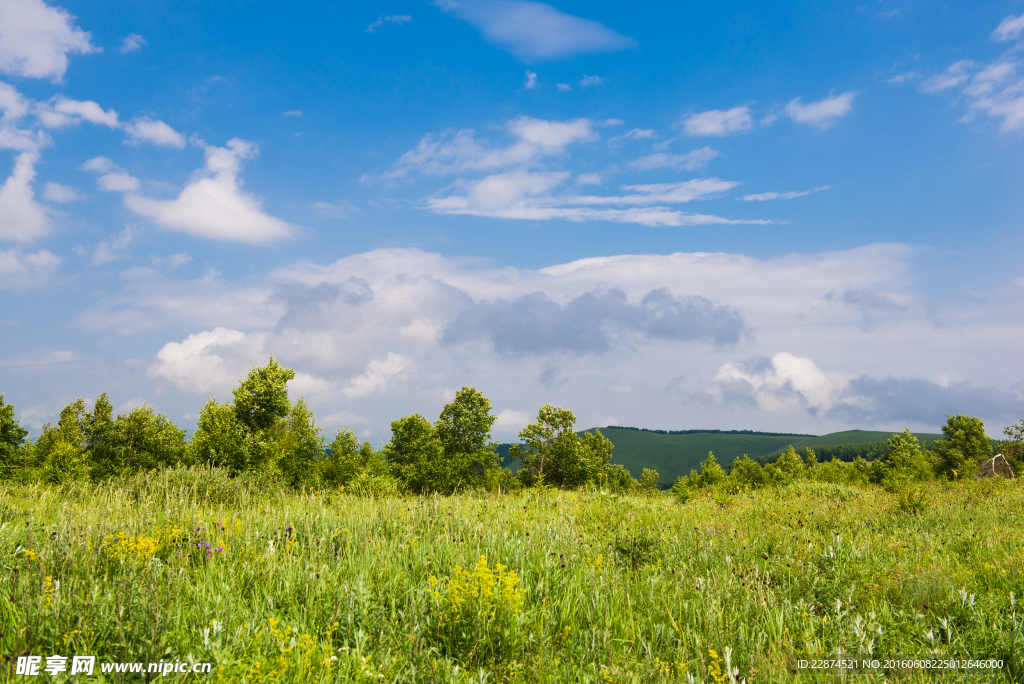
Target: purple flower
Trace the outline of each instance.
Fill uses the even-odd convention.
[[[565,568],[566,566],[567,565],[563,562],[561,565],[562,568]]]

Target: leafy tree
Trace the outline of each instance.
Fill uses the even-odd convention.
[[[96,400],[92,411],[85,414],[83,422],[83,429],[85,436],[85,447],[89,464],[91,476],[95,479],[101,479],[109,476],[119,471],[117,464],[118,457],[114,441],[114,408],[106,393],[102,393]]]
[[[744,454],[741,458],[737,459],[733,462],[730,476],[739,484],[748,485],[754,487],[759,487],[764,486],[767,482],[767,476],[761,465]]]
[[[186,451],[185,432],[166,416],[146,404],[116,417],[107,440],[114,455],[112,473],[130,474],[141,471],[178,465],[182,461]],[[94,450],[93,462],[96,462]]]
[[[657,491],[659,480],[659,475],[657,471],[643,467],[640,480],[640,489],[646,494],[650,495]]]
[[[955,478],[962,478],[974,475],[979,463],[991,452],[991,443],[985,431],[984,424],[979,418],[959,414],[955,416],[947,415],[947,423],[941,428],[946,439],[936,442],[935,449],[937,460],[937,470],[940,475]]]
[[[235,415],[247,434],[268,430],[289,414],[290,406],[285,383],[295,378],[295,370],[283,367],[271,356],[267,365],[251,369],[246,379],[241,382],[239,387],[233,391]]]
[[[62,408],[56,427],[47,422],[43,427],[41,435],[36,441],[33,451],[32,465],[43,468],[43,477],[45,481],[55,483],[79,479],[80,474],[89,472],[86,454],[86,438],[84,427],[87,417],[85,400],[80,398]],[[66,467],[68,471],[66,477],[62,472]]]
[[[791,445],[787,451],[782,454],[774,464],[777,468],[777,474],[776,478],[783,484],[792,482],[803,476],[805,466],[801,457],[797,454]]]
[[[42,481],[51,484],[60,484],[81,481],[88,477],[88,468],[84,452],[79,445],[67,441],[59,436],[49,449],[41,474]]]
[[[727,476],[724,470],[718,463],[713,453],[710,450],[706,459],[701,465],[700,473],[695,476],[691,472],[690,479],[693,486],[699,488],[714,486],[719,484],[725,481]]]
[[[933,469],[926,454],[922,450],[918,439],[906,428],[903,433],[893,435],[887,442],[889,452],[873,463],[878,464],[876,468],[882,473],[881,481],[886,482],[889,489],[898,489],[910,481],[925,481],[932,475]]]
[[[575,417],[572,411],[549,405],[539,408],[537,422],[527,426],[519,434],[520,443],[510,446],[510,459],[522,461],[523,467],[517,474],[526,485],[545,484],[562,487],[577,487],[588,482],[597,481],[602,473],[607,475],[613,444],[597,430],[581,437],[574,432]]]
[[[493,471],[500,468],[501,461],[496,452],[497,445],[490,440],[490,432],[495,419],[490,413],[490,401],[474,388],[463,387],[452,402],[445,405],[434,427],[443,449],[443,464],[434,470],[445,479],[430,482],[431,491],[450,493],[464,489],[483,486],[495,477]]]
[[[23,447],[28,431],[20,426],[15,417],[14,406],[10,404],[5,404],[3,400],[4,395],[0,392],[0,466],[4,467],[5,471],[18,465],[19,450]],[[7,476],[7,472],[1,472],[0,476]]]
[[[288,483],[294,487],[304,486],[315,482],[320,461],[324,458],[325,451],[323,433],[315,424],[315,416],[302,397],[290,409],[281,439],[280,450],[280,467]]]
[[[413,414],[391,422],[392,436],[384,450],[392,474],[403,486],[416,493],[435,491],[432,487],[440,483],[444,473],[444,449],[440,437],[430,421],[419,414]]]
[[[258,464],[250,457],[245,427],[238,418],[231,402],[219,403],[212,395],[200,411],[192,438],[189,444],[189,457],[193,462],[214,467],[223,467],[234,473],[241,472],[252,469]]]
[[[606,486],[611,492],[620,494],[632,492],[639,487],[639,483],[622,464],[612,464],[608,463],[599,475],[598,481],[601,486]]]
[[[355,430],[343,426],[338,431],[328,447],[331,454],[320,463],[321,481],[333,487],[345,486],[362,471],[368,459],[364,457],[364,449],[361,449]],[[367,441],[363,445],[372,454],[372,449]]]

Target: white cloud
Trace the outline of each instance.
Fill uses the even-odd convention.
[[[1017,39],[1024,31],[1024,14],[1015,17],[1011,15],[1006,17],[997,27],[992,34],[992,38],[997,41],[1007,41]]]
[[[114,171],[100,176],[97,180],[97,184],[101,190],[119,192],[133,192],[139,188],[141,184],[139,180],[133,176],[123,171]]]
[[[663,168],[683,169],[691,171],[702,168],[713,159],[719,156],[719,152],[709,147],[703,147],[682,155],[672,155],[661,152],[650,154],[630,162],[630,166],[643,170]]]
[[[74,188],[54,182],[46,182],[42,195],[46,199],[53,202],[63,203],[83,200],[87,198],[83,196]]]
[[[1018,76],[1019,61],[1018,54],[1020,45],[1011,48],[994,61],[986,65],[967,60],[961,60],[954,63],[940,74],[926,81],[921,88],[927,93],[936,93],[953,88],[960,88],[960,93],[969,104],[967,114],[960,120],[969,123],[979,112],[1001,120],[1003,131],[1012,131],[1024,127],[1024,78]],[[994,40],[1003,41],[1015,39],[1024,31],[1024,14],[1019,17],[1008,16],[991,35]]]
[[[375,33],[377,29],[383,27],[385,23],[396,25],[399,25],[410,22],[413,18],[409,15],[390,15],[386,16],[382,16],[370,24],[365,31],[368,33]]]
[[[673,183],[621,186],[628,193],[616,195],[587,196],[553,192],[569,178],[568,172],[532,172],[521,170],[490,175],[478,181],[464,184],[466,194],[453,194],[428,199],[426,207],[435,213],[483,216],[510,219],[542,220],[559,219],[574,221],[602,220],[651,226],[663,225],[674,226],[736,223],[718,216],[684,213],[664,206],[711,198],[736,186],[736,182],[710,178]],[[621,206],[627,208],[606,208],[610,206]]]
[[[125,125],[125,130],[128,135],[127,143],[136,144],[143,142],[148,142],[157,146],[170,147],[178,149],[184,149],[186,143],[185,138],[165,122],[146,118],[136,118]]]
[[[530,89],[534,88],[537,84],[537,74],[528,70],[526,72],[526,82],[524,85],[524,89]]]
[[[390,384],[397,378],[416,370],[410,358],[402,354],[389,352],[384,360],[376,359],[372,360],[367,364],[365,372],[359,376],[355,377],[343,391],[344,395],[350,399],[362,397],[379,392],[385,392]]]
[[[35,175],[35,165],[38,160],[38,152],[23,152],[17,157],[13,171],[0,189],[0,240],[27,242],[46,236],[52,229],[47,209],[35,202],[32,185]]]
[[[780,193],[776,192],[770,192],[746,195],[739,199],[746,202],[757,201],[766,201],[778,199],[791,199],[801,197],[817,192],[832,189],[827,185],[803,191],[793,191]]]
[[[600,77],[596,75],[584,75],[580,82],[580,87],[583,88],[594,85],[604,85],[604,80]]]
[[[221,401],[226,399],[228,393],[247,373],[249,367],[253,364],[266,362],[263,356],[264,334],[250,334],[222,327],[190,335],[181,342],[169,342],[161,348],[147,370],[148,376],[170,382],[182,389],[198,394],[219,393]]]
[[[556,88],[561,92],[569,92],[572,90],[572,86],[568,84],[564,83],[557,83]]]
[[[112,109],[104,111],[100,105],[93,101],[79,101],[57,96],[49,104],[40,103],[36,105],[36,114],[41,124],[49,128],[60,128],[86,121],[111,128],[118,128],[120,125],[118,113]]]
[[[550,121],[521,116],[506,123],[505,130],[517,141],[505,147],[493,147],[478,143],[473,129],[463,129],[456,132],[448,131],[437,140],[431,135],[425,136],[414,149],[404,154],[384,177],[388,179],[404,178],[415,172],[435,174],[448,174],[466,170],[484,170],[516,165],[532,166],[545,156],[564,154],[569,145],[594,139],[593,122],[586,118],[566,121]]]
[[[7,289],[25,289],[41,287],[48,284],[49,278],[60,264],[62,259],[46,250],[40,250],[34,253],[24,254],[19,250],[12,249],[4,251],[0,249],[0,288]]]
[[[803,104],[800,98],[796,98],[788,103],[785,109],[785,114],[796,122],[824,129],[832,125],[836,119],[847,115],[852,108],[852,103],[857,93],[853,90],[839,95],[831,96],[819,101]]]
[[[291,117],[297,118],[302,116],[303,114],[301,110],[290,110],[283,112],[282,116],[289,118],[293,118]]]
[[[721,136],[745,132],[751,129],[752,123],[749,107],[745,106],[739,106],[726,110],[713,110],[689,115],[682,120],[685,132],[691,136]]]
[[[258,198],[242,190],[238,175],[243,160],[253,158],[257,152],[254,144],[236,138],[229,141],[226,147],[205,146],[206,163],[175,200],[161,200],[130,193],[124,198],[125,205],[137,214],[148,218],[161,227],[212,239],[238,241],[253,244],[265,243],[292,237],[292,226],[264,212]]]
[[[107,173],[116,169],[117,165],[108,158],[100,156],[101,157],[92,158],[82,163],[79,167],[80,170],[99,173]]]
[[[585,173],[578,176],[577,175],[576,186],[593,185],[601,186],[602,182],[601,175],[598,173]]]
[[[123,40],[117,51],[123,54],[141,50],[142,47],[148,43],[142,35],[133,33],[126,36]]]
[[[566,14],[550,5],[524,0],[436,0],[438,5],[478,28],[487,39],[527,62],[557,60],[581,54],[591,54],[614,51],[635,47],[635,41],[597,22]]]
[[[666,184],[625,186],[626,194],[584,196],[565,191],[563,187],[572,175],[569,171],[547,171],[552,157],[566,159],[571,145],[597,138],[592,120],[548,121],[522,116],[507,123],[505,129],[515,142],[504,147],[478,143],[473,130],[449,131],[437,139],[432,135],[425,136],[415,148],[404,154],[383,178],[388,179],[406,178],[418,173],[437,175],[455,174],[461,176],[446,189],[425,199],[423,206],[434,213],[485,216],[496,218],[535,220],[560,219],[574,221],[600,220],[653,226],[660,225],[676,226],[736,223],[720,216],[684,213],[665,206],[713,197],[734,187],[737,183],[713,178]],[[713,149],[704,148],[673,158],[665,157],[664,164],[694,169],[718,154]],[[472,180],[461,177],[469,172],[498,171]],[[628,137],[645,137],[646,131],[634,129]]]
[[[720,387],[713,386],[712,392],[718,394],[722,392],[720,385],[732,383],[742,383],[751,387],[757,404],[762,410],[774,412],[794,408],[794,405],[806,407],[812,411],[826,411],[835,407],[842,399],[841,394],[855,375],[841,372],[823,372],[811,359],[796,356],[786,352],[779,352],[772,358],[770,364],[760,363],[727,363],[720,368],[712,382]]]
[[[60,82],[67,69],[69,54],[88,54],[99,50],[91,44],[91,35],[73,25],[74,18],[65,10],[48,6],[41,0],[4,0],[0,5],[0,71],[8,74],[33,78],[50,78],[55,82]]]
[[[524,411],[518,411],[510,409],[504,409],[497,414],[493,427],[493,431],[500,435],[515,435],[532,421],[532,416],[528,413]]]

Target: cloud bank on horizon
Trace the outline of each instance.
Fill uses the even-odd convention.
[[[790,77],[765,80],[741,53],[726,65],[716,51],[733,40],[730,15],[715,14],[681,57],[675,47],[688,17],[666,8],[658,21],[641,22],[613,3],[570,8],[526,0],[441,0],[418,10],[384,4],[322,12],[267,65],[224,20],[229,8],[211,8],[190,28],[197,42],[178,38],[174,16],[144,26],[80,3],[0,0],[0,331],[0,389],[35,428],[77,396],[108,390],[124,407],[147,401],[188,423],[209,392],[224,398],[248,368],[273,354],[298,371],[292,390],[307,397],[326,425],[349,424],[380,440],[398,415],[435,412],[462,385],[475,385],[493,399],[499,437],[510,439],[543,402],[574,408],[582,423],[816,431],[862,427],[935,429],[948,411],[978,414],[996,428],[1024,417],[1024,365],[1015,344],[1024,330],[1024,274],[1020,270],[1024,111],[1024,15],[991,15],[980,43],[964,42],[955,60],[900,45],[897,14],[886,33],[857,15],[804,18],[842,28],[828,39],[839,46],[871,42],[871,50],[823,70],[805,53],[798,67],[770,49],[784,17],[753,3],[766,25],[750,49],[771,55],[762,67]],[[253,11],[252,26],[270,31],[282,20]],[[345,45],[318,27],[343,27]],[[237,55],[211,51],[212,43],[237,46]],[[894,125],[911,127],[899,139],[887,136]]]

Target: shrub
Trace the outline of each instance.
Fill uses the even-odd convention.
[[[762,466],[758,462],[751,460],[745,453],[741,458],[734,460],[730,475],[738,484],[747,485],[754,487],[760,487],[767,484],[768,478]]]
[[[648,495],[652,494],[658,490],[659,476],[657,471],[647,468],[643,468],[641,473],[640,486],[641,491]]]
[[[404,487],[415,493],[436,492],[435,488],[444,487],[443,446],[437,432],[428,420],[419,414],[413,414],[391,422],[392,436],[384,450],[392,476]]]
[[[985,431],[983,420],[959,414],[955,416],[947,415],[947,423],[941,428],[946,438],[935,443],[937,473],[950,478],[962,478],[974,475],[978,465],[991,451],[991,443]]]
[[[690,480],[689,476],[679,476],[672,485],[671,492],[678,503],[683,504],[687,503],[692,497],[692,493],[690,485]]]
[[[713,453],[709,451],[706,459],[701,465],[700,473],[696,475],[692,472],[689,477],[691,486],[698,488],[710,487],[720,484],[726,480],[727,476],[724,470],[718,463]]]
[[[82,481],[88,477],[88,470],[84,452],[79,446],[61,439],[55,443],[49,451],[41,473],[41,480],[49,484],[62,484]]]

